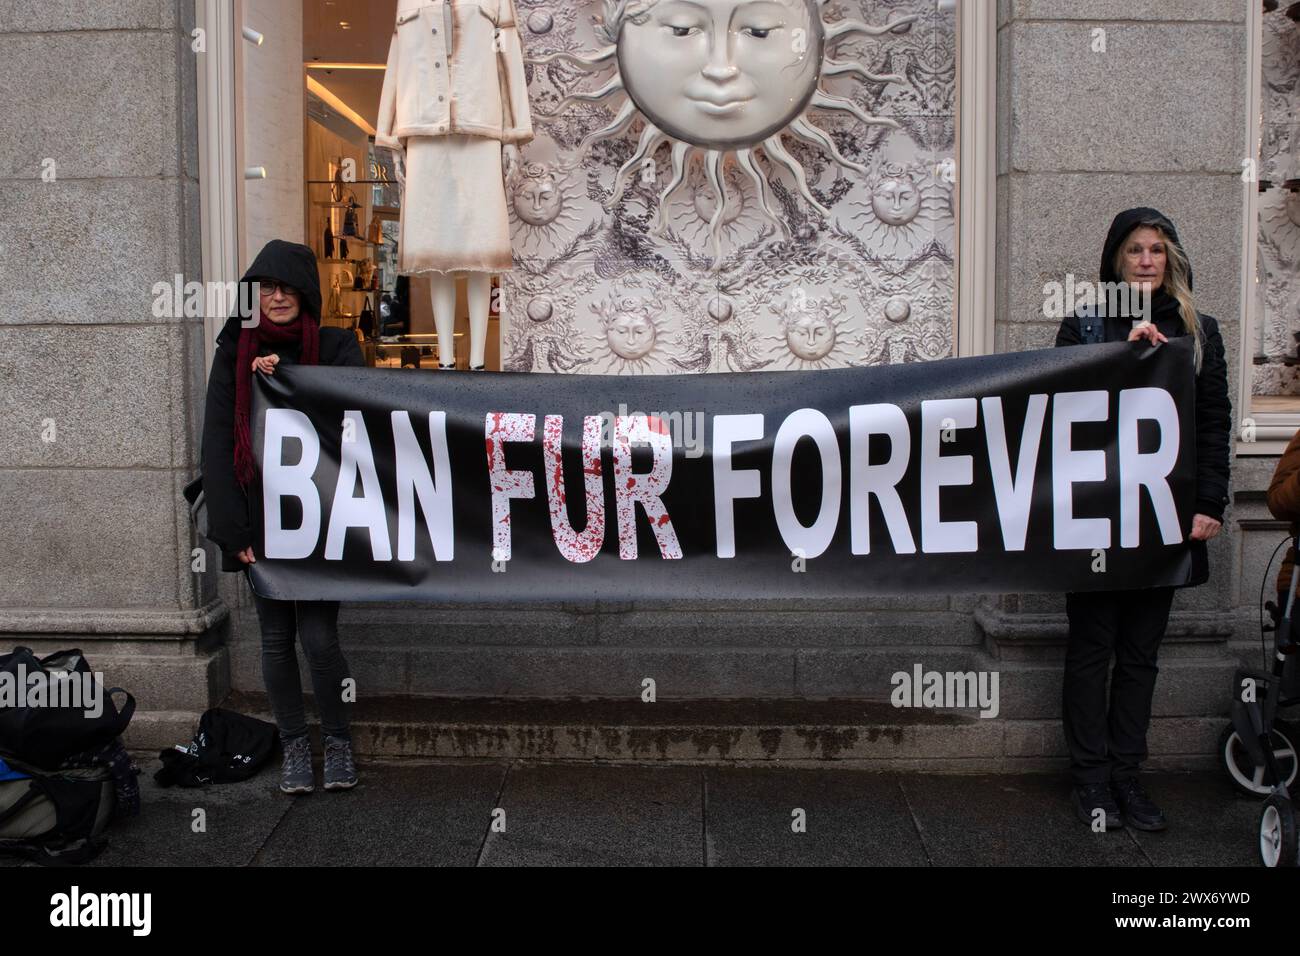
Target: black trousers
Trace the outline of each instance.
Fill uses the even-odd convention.
[[[341,651],[337,625],[340,604],[336,601],[285,601],[263,598],[253,593],[262,634],[262,663],[263,679],[280,734],[285,739],[306,735],[308,731],[295,642],[300,644],[308,663],[316,705],[320,714],[322,732],[329,736],[350,738],[349,705],[344,698],[344,683],[350,676],[350,669]]]
[[[1157,672],[1157,652],[1165,633],[1175,588],[1160,588],[1066,594],[1069,631],[1063,686],[1063,719],[1073,778],[1078,784],[1116,780],[1135,775],[1147,754],[1146,739]],[[1114,661],[1107,701],[1107,677],[1113,655]]]

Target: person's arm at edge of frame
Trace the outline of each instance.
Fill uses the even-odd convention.
[[[226,556],[233,559],[250,549],[253,543],[253,535],[248,516],[246,495],[236,479],[234,465],[234,426],[235,406],[234,357],[227,345],[219,344],[215,353],[206,394],[201,456],[201,469],[210,525],[209,538],[218,545]]]

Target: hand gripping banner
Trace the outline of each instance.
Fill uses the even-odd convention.
[[[1183,584],[1189,577],[1195,465],[1193,343],[1182,337],[1153,349],[1144,343],[1114,343],[891,366],[798,372],[626,377],[466,373],[284,366],[255,384],[253,440],[262,480],[252,495],[261,526],[251,577],[258,594],[281,599],[466,601],[471,602],[775,598],[925,592],[1079,591]]]

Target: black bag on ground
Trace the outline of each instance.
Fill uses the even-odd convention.
[[[39,659],[28,647],[16,647],[13,652],[0,656],[0,694],[16,691],[21,697],[15,706],[0,706],[0,751],[26,763],[48,770],[56,769],[70,756],[103,747],[124,733],[135,710],[135,698],[121,688],[99,689],[101,707],[98,716],[87,716],[88,702],[82,693],[72,693],[74,680],[83,689],[93,680],[91,669],[80,649],[61,651]],[[41,706],[27,706],[33,676],[47,689],[46,699]],[[118,692],[126,695],[126,704],[120,711],[111,699]]]
[[[202,714],[197,734],[188,748],[176,747],[161,751],[159,757],[164,766],[155,773],[155,781],[161,786],[199,787],[212,783],[240,782],[255,776],[273,752],[276,744],[277,732],[275,725],[237,712],[214,708]]]
[[[112,817],[115,803],[113,776],[106,767],[97,766],[48,771],[6,755],[3,759],[10,769],[28,776],[0,781],[0,853],[22,856],[44,865],[58,866],[83,863],[92,859],[107,845],[101,834]]]

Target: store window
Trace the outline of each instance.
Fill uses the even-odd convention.
[[[511,371],[628,374],[807,369],[922,361],[985,350],[965,323],[991,323],[985,295],[959,311],[958,294],[991,288],[991,275],[962,279],[963,248],[985,246],[978,225],[991,223],[991,112],[963,116],[969,76],[990,105],[994,36],[990,5],[938,0],[810,0],[613,3],[605,0],[239,0],[222,12],[218,0],[197,0],[200,13],[236,46],[225,76],[215,66],[207,71],[205,218],[228,218],[234,227],[204,233],[226,256],[209,255],[209,272],[238,273],[267,239],[302,240],[318,254],[326,323],[355,330],[370,364],[383,367],[439,368],[436,292],[428,275],[403,275],[403,233],[437,220],[426,200],[403,221],[404,190],[390,150],[383,148],[380,110],[390,46],[401,30],[429,32],[424,97],[455,81],[431,51],[456,49],[434,40],[439,28],[467,31],[466,10],[517,33],[521,49],[523,94],[533,137],[518,150],[503,149],[501,179],[512,268],[492,275],[485,365]],[[458,368],[470,363],[472,291],[463,278],[456,287],[454,335]],[[222,112],[223,83],[232,84],[233,110]],[[233,138],[233,156],[222,156],[224,122]]]

